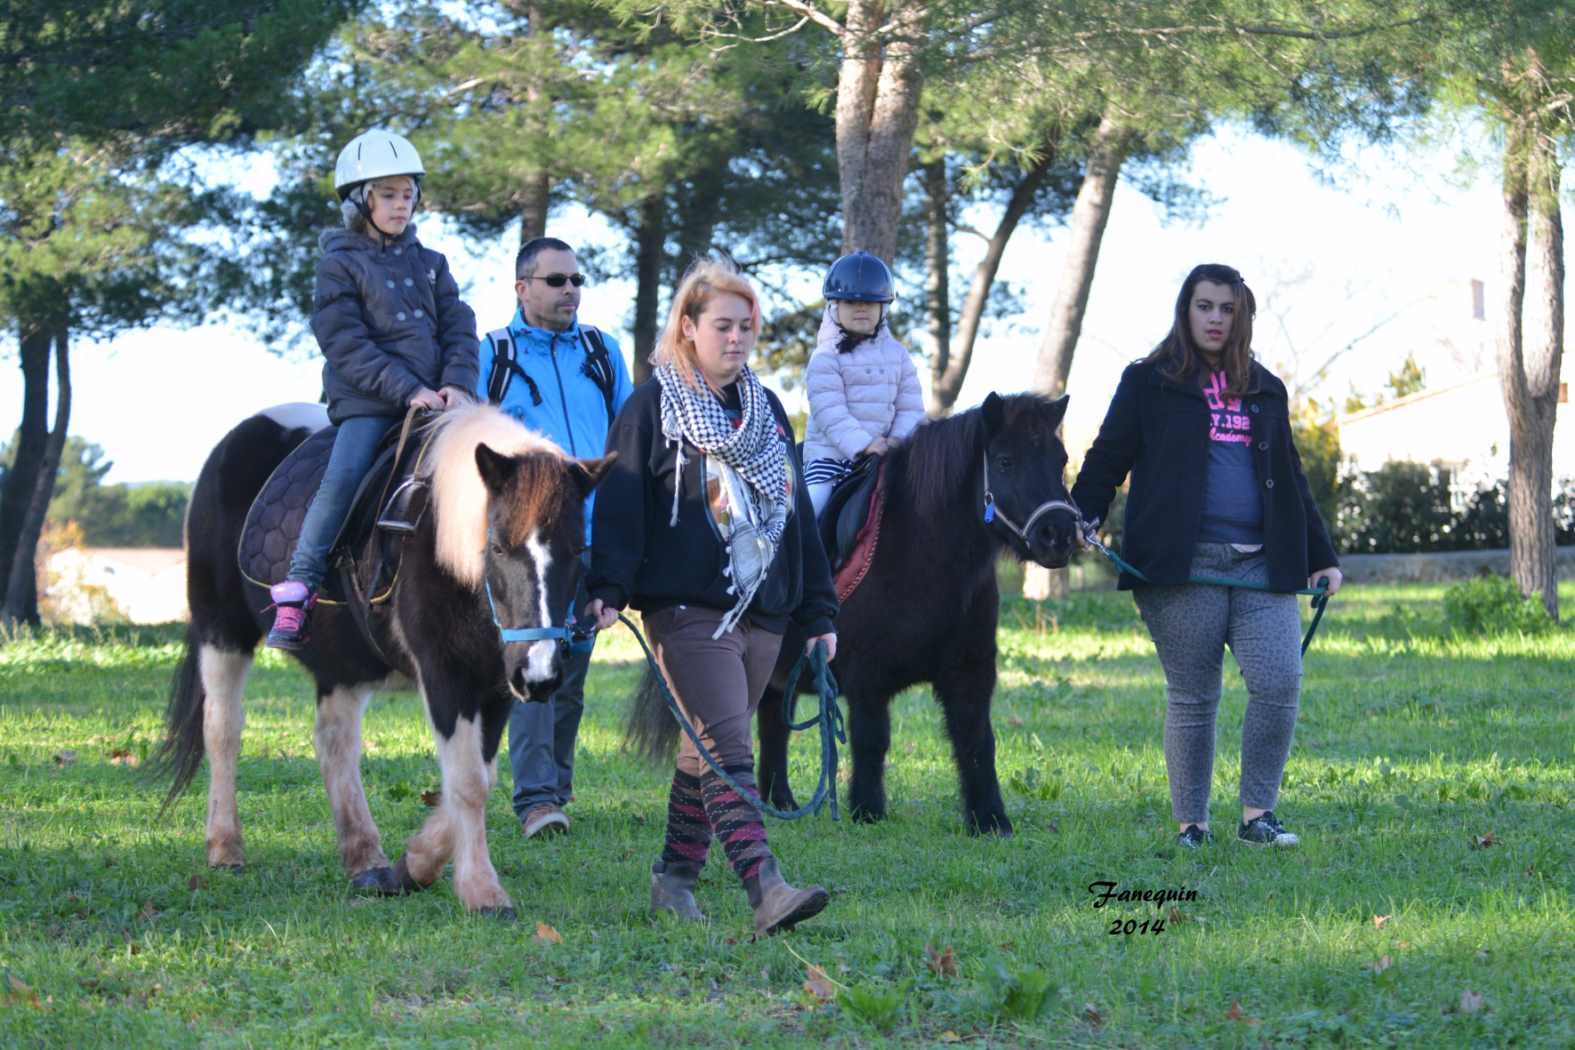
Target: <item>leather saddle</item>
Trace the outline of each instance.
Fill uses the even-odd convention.
[[[354,600],[375,605],[386,600],[398,575],[403,537],[414,531],[427,509],[427,483],[413,473],[424,441],[416,430],[401,444],[401,427],[392,427],[382,443],[372,465],[357,490],[345,522],[329,553],[330,570],[319,592],[319,603],[334,605]],[[307,509],[324,475],[338,427],[330,426],[314,433],[289,453],[274,470],[249,508],[237,549],[238,567],[247,579],[263,588],[285,579]]]
[[[838,481],[817,519],[817,525],[831,569],[834,574],[843,566],[870,517],[871,505],[879,479],[882,457],[874,455],[863,455],[853,462],[851,472]]]

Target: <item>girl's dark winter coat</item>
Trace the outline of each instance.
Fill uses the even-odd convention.
[[[319,240],[323,255],[316,268],[312,328],[325,357],[323,379],[330,419],[336,423],[357,416],[401,417],[411,396],[424,387],[435,391],[447,385],[469,392],[476,388],[479,363],[475,316],[463,301],[443,255],[420,245],[413,224],[386,244],[350,230],[327,230]]]
[[[609,431],[606,451],[619,454],[596,492],[589,595],[619,608],[629,604],[645,612],[684,603],[726,610],[737,601],[728,591],[727,554],[703,493],[701,452],[686,443],[677,525],[671,525],[677,453],[661,434],[659,382],[652,378],[635,389]],[[794,447],[792,427],[778,398],[767,390],[767,396],[787,450],[795,486],[795,503],[776,555],[749,608],[749,621],[769,631],[781,634],[790,619],[811,637],[829,633],[838,608],[827,562],[814,522],[814,513],[802,481],[802,465]]]
[[[1156,586],[1186,583],[1200,528],[1209,448],[1210,411],[1198,381],[1175,381],[1163,375],[1157,362],[1138,361],[1126,368],[1098,435],[1087,454],[1071,494],[1087,520],[1103,519],[1116,489],[1131,472],[1132,481],[1126,505],[1123,556]],[[1254,361],[1248,392],[1240,399],[1251,424],[1253,466],[1263,494],[1263,533],[1270,588],[1284,593],[1306,588],[1310,572],[1339,565],[1337,558],[1311,493],[1291,436],[1287,393],[1282,381]],[[1142,582],[1123,572],[1118,587],[1127,590]]]

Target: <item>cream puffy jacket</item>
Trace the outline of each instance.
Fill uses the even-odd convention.
[[[829,303],[818,334],[817,345],[808,365],[805,380],[810,409],[803,456],[805,463],[819,459],[852,460],[879,436],[896,441],[907,438],[924,418],[923,398],[917,372],[910,355],[883,324],[875,335],[844,354],[836,349],[842,333],[831,316]]]

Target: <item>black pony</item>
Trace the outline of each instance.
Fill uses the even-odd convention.
[[[996,636],[999,600],[995,563],[1003,549],[1052,569],[1066,565],[1074,549],[1077,519],[1062,477],[1068,458],[1057,433],[1069,399],[1050,400],[1034,395],[990,396],[977,409],[921,425],[911,438],[887,454],[885,511],[876,553],[863,581],[843,605],[837,618],[838,654],[832,667],[847,700],[853,766],[849,805],[855,820],[874,821],[886,816],[884,765],[890,742],[890,699],[909,686],[928,681],[941,705],[959,774],[966,826],[974,832],[1012,833],[998,784],[990,709],[996,678]],[[759,708],[759,785],[764,796],[781,809],[796,805],[787,780],[787,732],[782,695],[787,671],[805,639],[788,634],[778,666]]]
[[[430,484],[430,506],[407,539],[392,597],[369,616],[373,646],[345,607],[317,607],[307,647],[294,654],[316,679],[317,709],[314,739],[345,866],[355,887],[379,893],[404,893],[433,884],[452,859],[456,893],[468,909],[513,917],[513,906],[490,861],[484,826],[485,801],[496,779],[496,755],[510,708],[516,700],[544,700],[557,687],[562,668],[557,640],[503,640],[502,630],[560,625],[577,586],[583,542],[583,501],[612,460],[576,461],[505,415],[485,406],[446,412],[432,424],[417,472]],[[238,538],[251,503],[283,457],[328,420],[318,406],[291,405],[256,415],[236,426],[209,455],[193,493],[186,526],[190,620],[185,655],[172,685],[162,766],[173,778],[166,806],[190,784],[206,752],[211,770],[206,832],[209,865],[239,868],[245,863],[236,800],[236,770],[243,722],[242,695],[256,646],[271,620],[267,590],[244,579],[237,562]],[[442,776],[441,799],[396,866],[391,868],[367,805],[360,774],[362,716],[374,690],[402,675],[418,685],[434,730]]]

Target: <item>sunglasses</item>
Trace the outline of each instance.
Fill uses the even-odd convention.
[[[521,276],[519,280],[538,280],[542,281],[552,288],[562,288],[567,282],[577,288],[582,287],[586,282],[586,277],[582,274],[576,273],[571,275],[557,274],[545,276]]]

